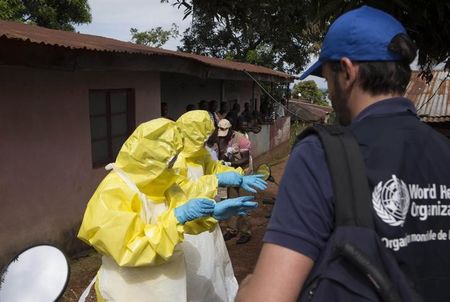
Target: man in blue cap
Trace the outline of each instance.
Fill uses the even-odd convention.
[[[450,292],[446,288],[450,282],[450,242],[447,235],[436,236],[427,234],[437,234],[450,231],[450,218],[443,209],[450,209],[450,199],[447,193],[450,186],[450,145],[449,140],[418,120],[414,104],[403,96],[411,75],[410,64],[415,57],[416,51],[403,26],[389,14],[374,8],[364,6],[341,15],[331,26],[325,37],[319,58],[300,78],[315,75],[324,77],[328,83],[329,96],[340,124],[349,126],[359,143],[365,162],[369,185],[372,192],[373,214],[376,232],[395,258],[417,292],[422,296],[424,301],[450,301]],[[290,156],[279,190],[276,204],[264,238],[264,244],[254,272],[242,282],[237,301],[296,301],[302,291],[306,279],[323,252],[334,227],[334,204],[330,174],[321,142],[317,136],[310,135],[295,145]],[[338,297],[330,297],[329,301],[338,301]],[[349,289],[353,284],[346,284]]]

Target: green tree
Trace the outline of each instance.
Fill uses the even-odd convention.
[[[160,47],[164,45],[171,37],[176,38],[179,36],[178,26],[174,23],[172,23],[172,26],[169,30],[165,30],[161,27],[153,28],[147,31],[140,32],[135,28],[131,28],[130,31],[132,37],[131,39],[133,43],[154,47]]]
[[[310,57],[309,54],[317,52],[318,48],[329,25],[344,12],[362,5],[370,5],[388,12],[400,20],[419,49],[418,61],[424,75],[429,77],[431,68],[442,62],[446,62],[446,67],[450,69],[450,1],[434,0],[417,0],[413,1],[395,0],[302,0],[295,1],[287,0],[214,0],[161,0],[161,2],[171,3],[180,9],[184,9],[185,17],[192,15],[192,25],[184,34],[182,50],[220,57],[228,57],[243,61],[251,58],[254,62],[277,69],[297,73],[301,71]]]
[[[298,73],[308,60],[310,52],[317,51],[317,36],[314,32],[314,27],[310,25],[305,17],[304,10],[308,9],[307,1],[275,0],[232,0],[224,1],[194,0],[190,1],[162,0],[173,4],[180,8],[185,8],[185,16],[192,15],[192,24],[184,33],[182,41],[183,45],[180,50],[204,55],[230,59],[237,61],[252,63],[287,72]]]
[[[331,22],[344,12],[362,5],[369,5],[388,12],[394,16],[403,24],[411,38],[414,40],[418,48],[418,62],[424,76],[429,82],[432,78],[431,71],[435,66],[441,63],[445,63],[445,68],[450,69],[450,24],[449,20],[450,12],[450,1],[434,0],[417,0],[413,1],[395,0],[384,1],[374,0],[314,0],[310,3],[316,8],[313,14],[316,23],[322,32],[325,31]]]
[[[293,86],[292,93],[293,98],[300,98],[305,100],[311,103],[324,106],[328,106],[329,105],[326,100],[326,95],[323,91],[318,88],[317,84],[313,81],[302,81],[297,83]]]
[[[0,19],[5,20],[16,21],[33,24],[49,28],[62,30],[73,31],[76,24],[91,23],[91,17],[90,9],[87,0],[0,0]]]

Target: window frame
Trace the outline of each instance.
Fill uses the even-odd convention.
[[[116,88],[114,89],[89,89],[88,93],[89,115],[89,122],[91,127],[92,118],[99,117],[106,117],[106,137],[102,138],[93,139],[91,128],[90,131],[91,155],[92,168],[104,167],[104,165],[115,161],[117,154],[113,154],[113,146],[112,142],[114,138],[119,137],[124,135],[112,135],[112,116],[123,114],[123,112],[115,113],[111,113],[111,94],[115,92],[126,92],[126,124],[127,129],[125,134],[127,138],[135,130],[135,92],[133,88]],[[102,92],[106,93],[106,110],[105,114],[92,114],[90,109],[91,93]],[[94,161],[93,151],[92,147],[94,142],[106,141],[108,153],[108,158],[104,160]]]

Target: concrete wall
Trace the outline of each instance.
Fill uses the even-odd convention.
[[[4,261],[17,251],[33,243],[44,242],[56,242],[68,245],[75,236],[87,202],[97,186],[106,173],[103,168],[92,169],[90,138],[89,105],[88,89],[135,88],[136,125],[160,115],[160,86],[158,73],[140,72],[107,72],[65,72],[19,67],[9,67],[1,66],[0,71],[0,127],[1,131],[0,148],[1,167],[0,186],[1,197],[0,210],[0,268]]]
[[[250,131],[249,136],[252,146],[251,151],[252,157],[256,157],[264,153],[269,151],[270,147],[270,129],[271,125],[261,125],[261,130],[260,132],[256,134],[251,132]]]
[[[283,117],[273,121],[275,122],[271,125],[270,132],[270,148],[274,148],[285,142],[289,140],[290,134],[290,117]]]
[[[290,117],[285,117],[277,119],[274,123],[268,125],[261,125],[261,130],[258,134],[253,133],[249,133],[249,137],[252,143],[252,150],[251,152],[253,157],[257,157],[284,143],[288,141],[290,136]]]
[[[228,101],[237,100],[241,105],[241,110],[243,110],[244,103],[251,101],[252,95],[253,85],[251,81],[240,81],[224,80],[222,85],[222,80],[212,79],[203,79],[196,77],[186,75],[171,73],[161,73],[161,101],[168,103],[169,112],[169,116],[175,119],[184,113],[185,109],[188,104],[193,104],[197,107],[199,100],[215,100],[219,102],[221,99],[222,88],[223,94],[222,101]],[[259,100],[261,92],[258,86],[255,87],[254,97]]]

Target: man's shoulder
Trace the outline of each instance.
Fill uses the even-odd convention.
[[[311,134],[307,136],[296,142],[292,149],[290,156],[290,163],[295,166],[307,166],[313,169],[315,172],[320,174],[326,172],[321,169],[316,171],[316,167],[328,166],[324,148],[318,135],[314,134]]]
[[[295,144],[294,143],[293,152],[295,150],[307,148],[315,148],[322,149],[323,151],[323,147],[319,137],[317,134],[311,134],[307,136],[302,138],[302,139],[297,140]]]

